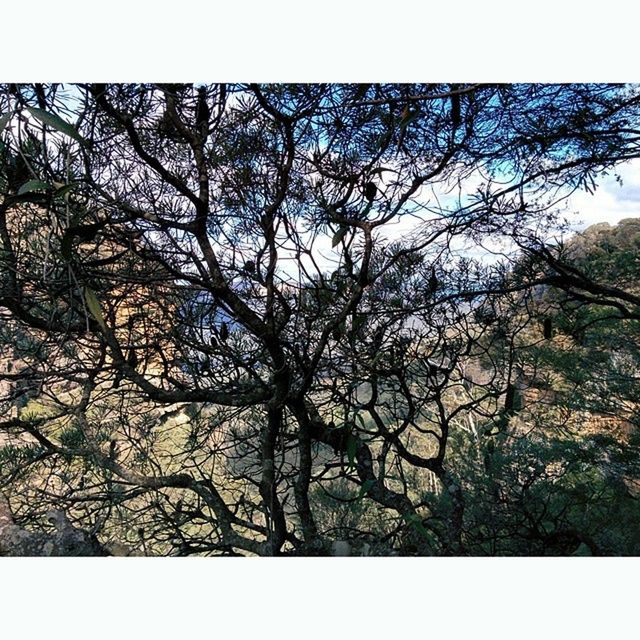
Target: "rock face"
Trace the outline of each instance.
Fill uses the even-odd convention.
[[[74,528],[62,511],[53,511],[49,513],[49,521],[54,525],[54,532],[50,533],[29,531],[16,524],[8,500],[4,495],[0,494],[0,556],[105,556],[112,555],[93,536],[82,530]]]
[[[570,239],[567,243],[570,257],[580,261],[587,259],[591,261],[607,254],[620,256],[627,252],[636,253],[640,247],[640,218],[627,218],[619,221],[617,225],[613,226],[606,222],[594,224]],[[609,277],[616,274],[608,273]]]

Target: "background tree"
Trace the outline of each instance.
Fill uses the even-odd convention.
[[[9,361],[3,373],[7,414],[0,481],[16,520],[30,529],[47,529],[46,511],[53,506],[103,544],[158,554],[323,554],[338,540],[371,553],[475,553],[465,529],[466,488],[450,448],[459,433],[503,433],[521,407],[520,338],[533,320],[527,305],[537,286],[548,284],[589,293],[590,280],[569,272],[546,246],[546,234],[558,226],[557,204],[574,190],[591,186],[599,173],[637,155],[638,88],[603,85],[69,85],[5,85],[2,95],[3,159],[0,219],[3,331]],[[469,247],[506,240],[536,258],[518,270],[470,259]],[[599,291],[635,314],[636,298],[622,288]],[[526,312],[508,315],[515,304]]]
[[[636,555],[638,551],[638,404],[638,304],[632,305],[636,290],[638,220],[630,218],[611,228],[607,223],[592,226],[566,243],[547,247],[533,256],[535,267],[551,274],[551,285],[539,286],[530,300],[519,300],[508,315],[529,317],[529,321],[515,342],[514,361],[523,402],[510,420],[506,431],[484,439],[462,433],[452,448],[450,462],[461,473],[471,507],[466,511],[467,549],[479,554],[555,554]],[[573,286],[560,290],[553,285],[569,274]],[[490,350],[500,348],[496,340]]]

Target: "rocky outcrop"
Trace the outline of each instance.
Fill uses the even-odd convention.
[[[49,512],[48,518],[54,529],[52,533],[30,531],[16,524],[8,499],[0,493],[0,555],[7,556],[107,556],[111,554],[95,537],[87,532],[72,526],[64,512],[58,510]]]

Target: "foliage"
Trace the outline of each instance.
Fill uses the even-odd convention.
[[[15,463],[31,473],[0,472],[0,486],[25,524],[38,528],[46,506],[64,509],[73,524],[98,536],[101,543],[134,547],[141,553],[171,555],[326,554],[338,540],[381,554],[570,553],[581,503],[596,512],[579,539],[603,551],[635,552],[635,541],[603,541],[594,534],[595,524],[606,520],[613,486],[595,460],[581,461],[578,444],[544,436],[557,415],[534,410],[526,391],[543,378],[596,397],[585,383],[600,365],[611,371],[606,388],[617,397],[631,397],[617,376],[628,364],[600,359],[622,330],[635,332],[639,302],[633,280],[622,277],[634,259],[603,257],[578,270],[547,237],[560,226],[556,204],[576,189],[591,189],[600,173],[636,156],[640,95],[634,85],[350,85],[36,84],[4,86],[0,95],[2,162],[0,166],[0,340],[13,365],[0,371],[6,415],[1,433],[42,450],[42,456]],[[577,351],[550,350],[539,326],[548,310],[561,333],[585,312],[592,360],[575,367]],[[488,239],[503,246],[503,262],[473,258]],[[34,398],[45,409],[31,416],[16,398]],[[615,503],[632,522],[636,511],[616,499]],[[559,292],[540,301],[540,290]]]

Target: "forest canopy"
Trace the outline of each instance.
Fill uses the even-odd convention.
[[[607,555],[640,553],[637,451],[640,293],[637,288],[640,223],[597,229],[563,242],[562,205],[574,191],[595,189],[601,176],[640,155],[640,89],[634,85],[574,84],[4,84],[0,90],[0,554],[11,555]]]

